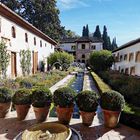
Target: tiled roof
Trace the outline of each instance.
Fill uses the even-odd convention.
[[[116,52],[123,49],[131,46],[135,44],[140,43],[140,38],[138,38],[136,39],[131,41],[125,44],[114,50],[111,52]]]
[[[102,41],[104,40],[93,37],[81,37],[79,38],[64,38],[59,42],[62,43],[69,43],[82,42],[104,42]]]

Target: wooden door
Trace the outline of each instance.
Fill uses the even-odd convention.
[[[16,64],[17,66],[16,59],[16,53],[15,52],[11,52],[11,73],[12,77],[16,77],[17,75],[17,67]]]
[[[32,72],[34,75],[37,71],[38,67],[38,52],[34,52],[34,50],[32,54],[33,60],[33,65]]]

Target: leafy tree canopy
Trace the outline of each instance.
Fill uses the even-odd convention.
[[[113,57],[111,52],[107,50],[102,50],[100,51],[95,51],[90,54],[89,61],[90,65],[94,70],[94,71],[98,73],[98,72],[107,70],[108,69],[112,66],[112,64],[114,61]]]

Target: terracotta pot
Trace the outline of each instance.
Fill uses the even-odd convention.
[[[17,114],[18,121],[19,120],[24,120],[26,117],[30,107],[30,105],[15,105],[16,110]]]
[[[121,112],[122,111],[116,111],[104,110],[103,108],[104,120],[104,125],[109,128],[115,128],[117,125],[118,124]]]
[[[34,109],[35,114],[36,118],[36,119],[38,122],[42,122],[46,120],[49,110],[50,106],[46,106],[48,107],[39,107],[41,108],[37,107],[33,107]]]
[[[96,114],[95,112],[88,112],[80,111],[80,112],[82,119],[82,123],[87,126],[90,126],[92,124],[94,117]]]
[[[7,102],[9,103],[0,103],[0,118],[4,118],[9,111],[9,110],[11,103],[12,102]]]
[[[58,119],[60,123],[65,124],[69,124],[70,122],[70,120],[72,116],[73,110],[73,106],[68,108],[65,108],[57,106],[56,109]]]

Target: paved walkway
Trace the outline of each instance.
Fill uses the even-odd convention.
[[[70,74],[68,75],[63,79],[51,87],[50,89],[52,93],[57,89],[64,86],[68,84],[69,80],[75,76]]]

